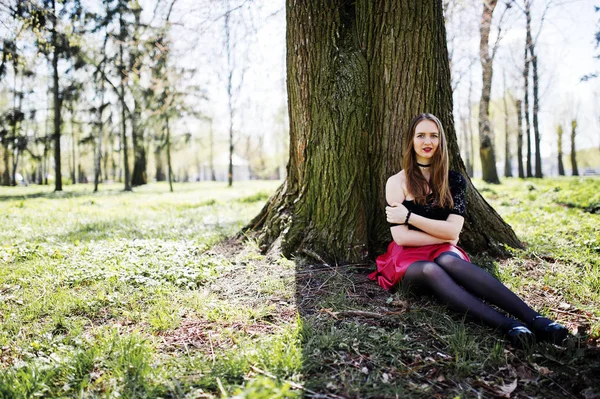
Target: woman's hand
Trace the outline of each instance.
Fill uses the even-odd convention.
[[[390,206],[386,206],[386,213],[388,223],[400,224],[404,224],[408,210],[405,206],[400,203],[395,202]]]

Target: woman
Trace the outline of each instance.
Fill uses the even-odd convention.
[[[387,219],[392,225],[391,230],[393,239],[386,253],[377,258],[377,270],[369,276],[387,290],[400,283],[414,289],[432,292],[447,305],[460,312],[469,314],[494,327],[503,330],[512,344],[519,347],[534,342],[535,338],[559,344],[566,338],[568,331],[565,327],[542,316],[531,308],[499,281],[482,269],[471,263],[466,253],[456,245],[463,225],[466,208],[466,182],[460,174],[449,170],[447,143],[441,123],[433,114],[420,114],[412,120],[404,140],[403,161],[403,170],[388,179],[386,187],[386,199],[389,205],[386,209]],[[493,309],[481,300],[489,302],[522,320],[527,326]]]

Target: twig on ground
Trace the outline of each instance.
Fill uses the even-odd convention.
[[[315,252],[311,250],[304,248],[299,251],[299,252],[308,256],[316,260],[320,263],[326,266],[329,266],[329,264],[319,255]]]
[[[213,365],[214,365],[215,361],[215,356],[212,342],[211,335],[213,335],[209,332],[208,336],[210,347],[211,353],[211,357]]]
[[[227,392],[225,390],[219,377],[216,377],[216,379],[219,389],[221,393],[224,397],[227,397]]]
[[[550,308],[550,310],[560,313],[566,314],[580,318],[584,318],[588,320],[594,320],[596,319],[592,316],[591,316],[584,314],[579,314],[566,311],[554,308]]]

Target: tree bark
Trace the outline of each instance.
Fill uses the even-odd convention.
[[[494,144],[494,137],[489,118],[489,109],[493,72],[493,58],[490,54],[489,45],[489,36],[492,22],[493,12],[497,4],[497,0],[485,0],[483,4],[483,10],[480,28],[480,57],[482,68],[482,91],[479,110],[479,125],[480,155],[482,167],[482,176],[483,180],[489,183],[499,184],[500,182],[497,174]]]
[[[523,145],[523,140],[522,119],[523,115],[522,114],[522,101],[519,99],[517,99],[515,104],[517,111],[517,152],[518,174],[518,178],[524,178],[525,176],[524,172],[523,157],[522,149]]]
[[[563,141],[563,130],[562,125],[559,124],[557,128],[557,142],[558,150],[557,148],[558,156],[557,154],[558,160],[558,172],[559,176],[564,176],[565,174],[563,162],[562,157],[563,159],[563,153],[562,149]]]
[[[572,175],[575,176],[579,176],[578,168],[576,158],[576,149],[575,140],[576,136],[577,120],[573,119],[571,123],[571,156],[570,154],[572,169]]]
[[[280,244],[283,255],[289,256],[295,253],[316,254],[322,259],[339,263],[364,261],[382,252],[391,238],[388,224],[385,219],[385,185],[387,178],[401,169],[402,135],[414,115],[424,111],[434,113],[442,120],[448,137],[451,168],[464,174],[468,184],[467,197],[470,206],[460,243],[468,250],[505,254],[504,244],[515,247],[522,246],[513,231],[483,199],[471,184],[459,153],[452,114],[452,93],[441,2],[432,0],[396,2],[361,0],[355,2],[314,0],[300,2],[287,0],[287,73],[290,126],[290,154],[286,180],[255,219],[244,230],[258,230],[261,246],[265,251],[274,243]]]

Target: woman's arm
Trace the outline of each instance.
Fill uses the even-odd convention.
[[[461,231],[464,223],[464,217],[456,214],[450,214],[446,220],[437,220],[431,219],[412,213],[409,219],[409,224],[435,237],[445,240],[458,240]]]
[[[450,214],[446,220],[439,220],[431,219],[412,213],[411,212],[408,223],[413,226],[434,237],[447,241],[452,241],[457,240],[464,223],[464,218],[456,214]],[[388,222],[401,224],[405,222],[408,210],[405,206],[400,203],[395,202],[390,206],[386,207],[386,213]]]
[[[455,244],[458,242],[458,238],[454,240],[441,239],[425,232],[414,230],[409,230],[408,226],[404,225],[400,225],[391,227],[392,237],[397,244],[403,246],[420,246],[444,243],[450,243]]]
[[[387,218],[388,222],[400,224],[405,222],[407,209],[402,204],[405,198],[404,187],[404,180],[405,178],[403,170],[401,172],[389,178],[386,185],[386,199],[388,204],[392,204],[396,205],[386,207]],[[456,244],[458,240],[458,236],[454,239],[448,239],[440,238],[426,232],[414,230],[409,230],[407,225],[391,226],[391,233],[394,240],[398,245],[415,246],[421,246],[448,242]],[[417,215],[412,214],[410,218],[412,218]]]

